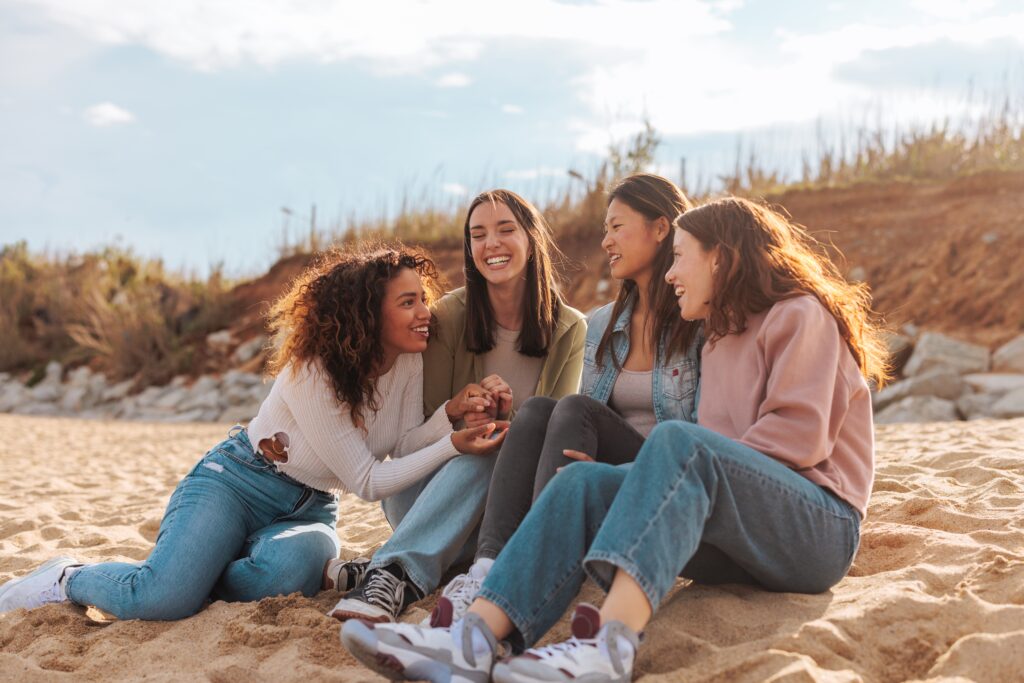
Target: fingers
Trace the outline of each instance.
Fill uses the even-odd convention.
[[[564,449],[562,454],[574,460],[585,462],[594,462],[594,458],[585,453],[571,449]]]

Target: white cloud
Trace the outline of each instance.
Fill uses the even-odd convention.
[[[984,13],[996,5],[995,0],[911,0],[911,6],[915,9],[929,15],[945,19],[964,19]]]
[[[99,127],[104,127],[131,123],[136,120],[135,115],[131,112],[110,102],[103,102],[87,108],[83,113],[83,117],[89,124]]]
[[[468,194],[468,188],[462,184],[451,182],[442,184],[442,191],[446,194],[462,197]]]
[[[521,106],[513,104],[503,104],[500,110],[504,113],[512,115],[519,115],[524,113],[524,108]]]
[[[435,83],[436,86],[443,88],[461,88],[466,87],[472,83],[472,79],[465,74],[457,72],[451,72],[440,77]]]

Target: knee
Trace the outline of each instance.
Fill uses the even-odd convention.
[[[691,423],[678,420],[669,420],[657,424],[652,430],[646,439],[637,456],[636,461],[638,468],[644,462],[653,460],[662,463],[673,461],[681,464],[690,461],[698,452],[698,439],[696,433],[700,428]]]
[[[590,397],[582,394],[572,394],[562,397],[554,406],[551,415],[551,420],[557,420],[560,424],[564,424],[578,428],[579,421],[585,418],[589,411],[592,405],[599,403]]]
[[[557,402],[552,398],[544,396],[532,396],[523,403],[515,415],[514,424],[519,425],[525,423],[533,424],[542,427],[546,425]]]
[[[547,488],[552,490],[552,495],[563,497],[570,500],[578,500],[582,497],[597,496],[603,498],[614,495],[618,490],[625,475],[622,471],[615,467],[604,463],[582,462],[575,462],[565,467],[552,479]]]

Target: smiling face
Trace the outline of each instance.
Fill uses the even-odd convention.
[[[398,355],[405,353],[420,353],[426,349],[429,335],[430,312],[426,303],[426,295],[419,275],[411,268],[404,268],[387,283],[381,307],[381,344],[384,351],[386,368],[390,367]]]
[[[611,276],[621,280],[648,280],[651,276],[659,245],[668,235],[669,228],[667,220],[650,221],[642,214],[617,198],[611,201],[608,207],[605,223],[605,234],[600,246],[608,253]]]
[[[682,318],[686,320],[700,320],[707,317],[714,290],[714,275],[718,262],[717,247],[706,251],[704,247],[690,232],[676,228],[673,237],[673,262],[666,274],[665,280],[674,287]]]
[[[475,267],[490,285],[500,285],[521,279],[525,271],[531,248],[529,237],[512,212],[504,203],[499,202],[484,201],[473,210],[469,218],[469,236],[471,252]]]

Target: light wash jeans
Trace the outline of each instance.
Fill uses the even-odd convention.
[[[299,591],[310,597],[320,590],[324,564],[340,550],[335,529],[338,497],[309,488],[280,472],[254,451],[245,430],[239,430],[206,454],[178,485],[169,502],[152,552],[143,563],[115,562],[87,565],[72,575],[67,584],[67,595],[74,603],[96,606],[122,619],[171,620],[187,617],[199,611],[207,600],[248,601]]]
[[[455,564],[472,560],[476,544],[477,529],[483,513],[497,454],[482,456],[463,454],[451,459],[428,477],[382,502],[385,514],[394,531],[390,539],[374,554],[370,567],[377,568],[396,563],[403,568],[407,576],[425,596],[437,588],[445,571]]]
[[[657,424],[632,464],[574,463],[553,478],[492,567],[479,595],[500,607],[517,627],[510,641],[517,651],[535,644],[562,615],[578,592],[587,574],[607,591],[618,568],[637,580],[655,611],[679,575],[704,583],[753,583],[774,591],[817,593],[828,589],[846,575],[859,543],[860,516],[852,506],[773,459],[703,427],[679,420]]]

